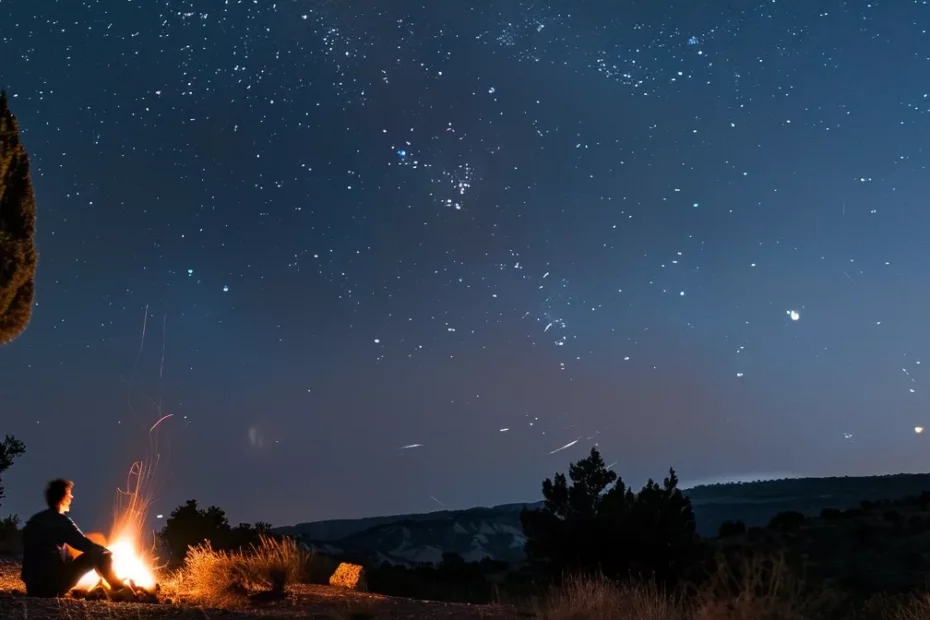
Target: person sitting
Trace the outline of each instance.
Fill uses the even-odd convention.
[[[32,516],[23,527],[23,557],[21,578],[26,587],[27,595],[39,597],[61,597],[74,589],[85,574],[95,570],[113,590],[121,590],[127,587],[114,573],[112,555],[107,548],[95,543],[85,536],[72,519],[65,515],[70,509],[73,498],[73,482],[61,478],[49,482],[45,491],[45,498],[48,508]],[[82,553],[74,558],[69,558],[65,544]]]

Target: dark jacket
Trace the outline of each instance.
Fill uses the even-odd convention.
[[[65,544],[81,552],[88,552],[105,549],[88,539],[71,519],[55,510],[47,509],[32,516],[23,528],[23,557],[21,579],[28,585],[41,583],[54,578],[65,564],[67,555]]]

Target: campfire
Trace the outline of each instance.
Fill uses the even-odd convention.
[[[157,588],[156,578],[150,562],[141,551],[132,532],[123,531],[108,545],[104,536],[91,533],[88,537],[109,549],[113,556],[114,573],[120,579],[135,590],[141,589],[148,593],[154,593]],[[100,576],[94,571],[89,571],[80,581],[75,589],[79,591],[88,592],[103,586]]]
[[[140,461],[132,466],[126,491],[119,490],[115,523],[109,542],[106,537],[98,533],[93,533],[86,535],[94,542],[108,548],[112,554],[114,574],[130,587],[134,599],[154,599],[159,589],[155,574],[152,554],[144,551],[144,524],[149,501],[140,493],[150,473]],[[74,589],[74,594],[82,598],[109,597],[109,589],[94,570],[85,574]],[[70,550],[72,555],[78,555],[78,551]]]

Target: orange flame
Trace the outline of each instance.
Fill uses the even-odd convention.
[[[108,547],[113,556],[113,566],[115,575],[125,582],[131,581],[136,586],[149,591],[153,590],[157,582],[149,560],[139,549],[138,545],[131,533],[114,539],[111,544],[100,543]],[[100,578],[95,571],[90,571],[83,576],[75,588],[79,590],[89,590],[95,587],[99,582]],[[94,538],[105,539],[102,535],[97,534]]]
[[[131,469],[126,491],[119,490],[114,527],[108,545],[106,537],[98,533],[87,534],[89,539],[108,548],[112,554],[114,573],[123,581],[132,581],[135,586],[151,591],[157,584],[151,554],[143,551],[143,529],[149,503],[149,499],[142,495],[142,490],[152,472],[141,462],[136,462]],[[82,577],[75,589],[90,590],[100,582],[100,578],[95,571],[90,571]]]

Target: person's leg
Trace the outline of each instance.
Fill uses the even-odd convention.
[[[86,573],[93,570],[108,583],[111,589],[120,589],[125,585],[113,572],[112,556],[109,552],[97,551],[84,553],[65,564],[64,575],[62,582],[65,593],[74,588]]]
[[[112,555],[109,551],[92,554],[94,562],[94,568],[99,575],[105,580],[112,590],[118,590],[127,586],[115,573],[113,567],[113,560]]]
[[[90,553],[83,553],[77,557],[66,560],[57,577],[55,587],[59,596],[63,596],[76,587],[80,580],[88,573],[95,569],[95,560]]]

